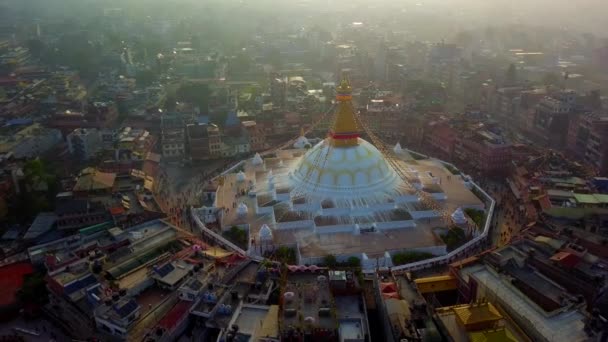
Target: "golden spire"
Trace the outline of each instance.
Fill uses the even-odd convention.
[[[358,145],[359,129],[355,117],[354,109],[351,101],[352,99],[352,88],[345,74],[343,74],[340,84],[337,88],[336,100],[338,101],[338,106],[336,119],[330,131],[331,143],[336,147],[346,147]]]

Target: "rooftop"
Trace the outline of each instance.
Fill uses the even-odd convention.
[[[501,301],[504,305],[508,305],[510,312],[516,312],[521,319],[531,323],[536,331],[549,340],[556,341],[579,341],[587,339],[584,330],[584,315],[576,310],[571,310],[548,316],[532,304],[525,295],[508,284],[495,273],[485,266],[471,266],[471,271],[469,275],[475,278],[477,282],[495,294],[499,293]]]

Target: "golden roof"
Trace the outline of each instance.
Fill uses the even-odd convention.
[[[91,191],[109,189],[113,187],[116,177],[116,173],[107,173],[99,171],[93,168],[85,168],[82,172],[77,181],[73,189],[75,191]]]
[[[338,101],[338,107],[335,121],[330,131],[331,140],[334,147],[346,147],[358,145],[359,129],[355,115],[355,111],[352,102],[352,88],[348,80],[344,74],[342,80],[337,88],[336,100]]]
[[[474,304],[464,306],[456,307],[452,309],[457,317],[462,324],[466,326],[486,322],[491,322],[499,320],[503,318],[503,317],[500,313],[490,302],[486,303]]]
[[[277,338],[279,335],[278,319],[279,305],[271,305],[268,312],[263,320],[259,329],[256,329],[255,336],[255,341],[265,338]]]

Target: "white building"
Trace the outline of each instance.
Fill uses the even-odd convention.
[[[97,308],[94,313],[96,325],[99,330],[109,334],[126,338],[128,335],[129,327],[139,318],[140,312],[140,305],[133,299],[122,298],[114,303],[105,304],[98,307]]]
[[[93,157],[103,146],[100,132],[96,129],[77,128],[67,136],[67,140],[69,152],[77,159],[82,160],[87,160]]]

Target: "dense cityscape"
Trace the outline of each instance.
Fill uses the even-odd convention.
[[[358,342],[393,341],[608,341],[608,40],[602,26],[607,7],[600,2],[513,1],[511,5],[476,0],[440,1],[228,1],[0,0],[0,341],[166,341],[269,342],[273,341]]]

